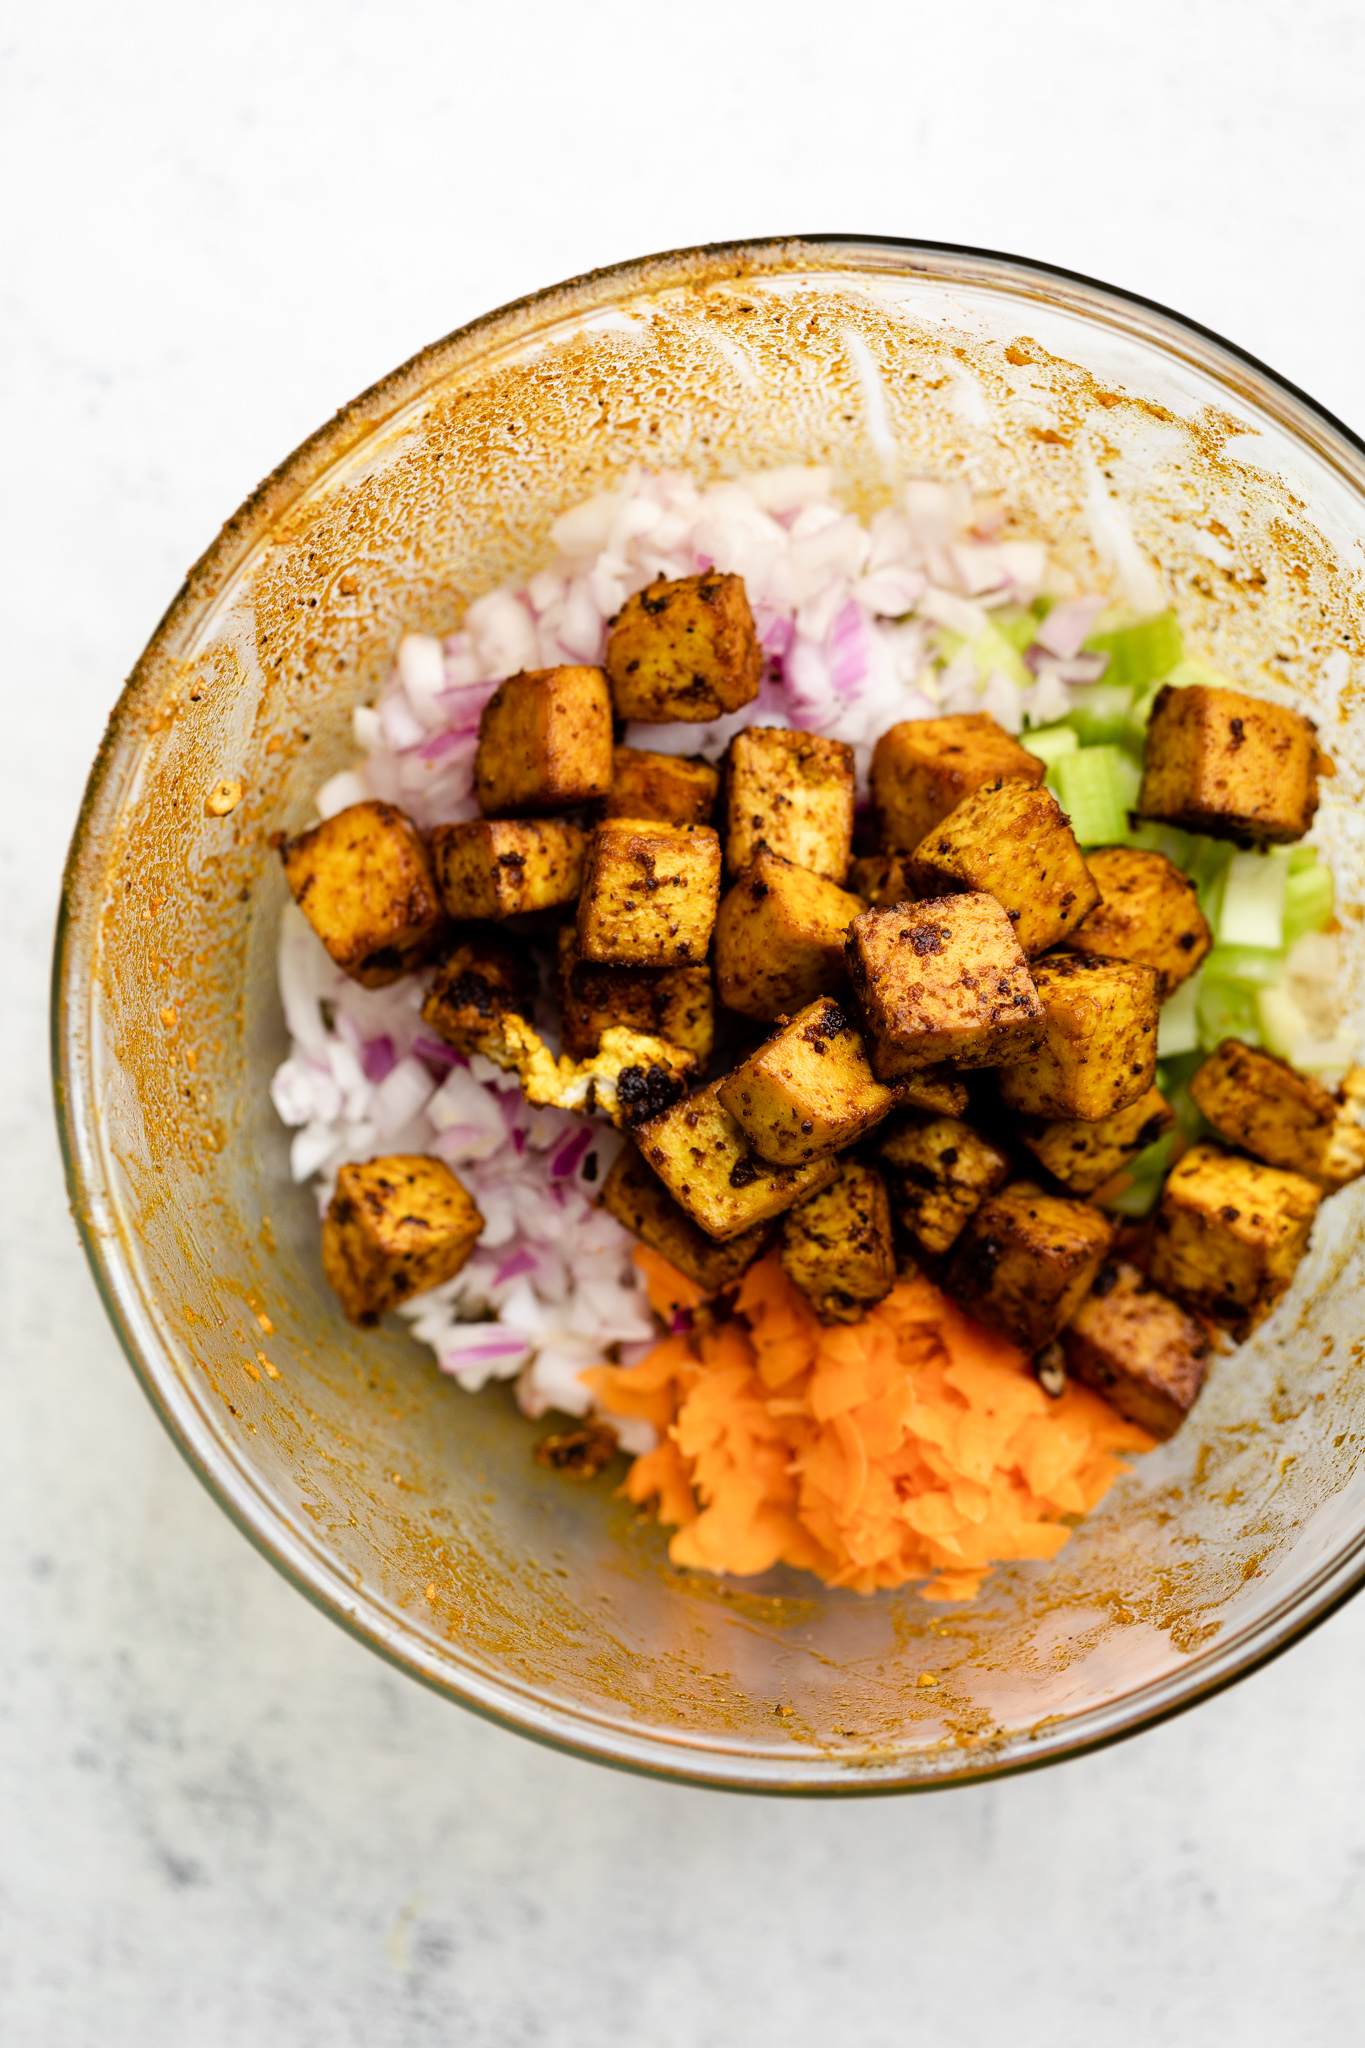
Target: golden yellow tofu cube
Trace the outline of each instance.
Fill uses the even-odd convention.
[[[481,820],[437,827],[432,836],[432,856],[441,897],[451,917],[462,920],[500,920],[517,915],[556,909],[577,899],[582,886],[587,839],[579,827],[556,819],[539,820]]]
[[[1154,969],[1133,963],[1064,952],[1032,964],[1033,981],[1045,1020],[1042,1040],[1029,1060],[1003,1067],[997,1082],[1002,1103],[1017,1114],[1052,1119],[1063,1118],[1094,1122],[1109,1118],[1150,1091],[1155,1077],[1158,1017]]]
[[[1204,1117],[1220,1135],[1267,1164],[1300,1173],[1331,1194],[1365,1172],[1365,1133],[1351,1112],[1316,1081],[1269,1054],[1234,1040],[1224,1040],[1193,1076],[1188,1090]]]
[[[1211,1341],[1204,1327],[1156,1288],[1134,1265],[1121,1261],[1103,1265],[1089,1293],[1059,1337],[1069,1372],[1101,1393],[1124,1416],[1162,1441],[1172,1436],[1194,1404],[1204,1382]]]
[[[789,1280],[806,1296],[820,1321],[828,1324],[856,1322],[891,1291],[897,1277],[887,1190],[879,1174],[866,1164],[844,1161],[838,1179],[789,1210],[784,1219],[780,1263]]]
[[[589,843],[577,920],[579,955],[585,961],[663,967],[705,960],[717,912],[721,867],[720,841],[714,829],[703,826],[674,826],[661,822],[614,819],[601,822]]]
[[[914,901],[921,892],[911,876],[912,853],[892,851],[861,857],[852,861],[846,885],[874,908],[889,908],[900,903]]]
[[[1304,1176],[1231,1155],[1215,1144],[1201,1142],[1184,1155],[1168,1176],[1155,1221],[1150,1273],[1153,1284],[1199,1314],[1230,1327],[1240,1340],[1265,1318],[1289,1286],[1307,1243],[1322,1191]]]
[[[1174,1126],[1174,1113],[1155,1086],[1114,1115],[1099,1120],[1020,1118],[1017,1127],[1019,1139],[1038,1160],[1071,1193],[1083,1197],[1094,1193]]]
[[[1072,950],[1149,965],[1157,974],[1157,998],[1161,1004],[1200,966],[1212,944],[1212,933],[1199,907],[1195,884],[1161,853],[1116,845],[1092,849],[1085,858],[1102,900],[1071,933],[1068,943]]]
[[[474,773],[476,795],[485,816],[521,817],[570,808],[605,796],[611,787],[613,762],[611,701],[604,673],[595,667],[566,666],[518,674],[501,683],[481,715]]]
[[[721,901],[714,935],[717,991],[724,1006],[752,1019],[767,1021],[795,1012],[823,992],[842,990],[847,981],[844,942],[853,919],[863,910],[861,900],[829,881],[766,851],[759,853]]]
[[[745,871],[762,846],[801,867],[842,885],[847,873],[852,842],[855,784],[853,748],[845,743],[808,733],[754,726],[737,733],[729,745],[726,766],[726,864],[733,874]]]
[[[490,1022],[511,1012],[530,1017],[534,1010],[537,976],[529,950],[495,926],[474,926],[461,929],[435,972],[422,1006],[422,1020],[444,1040],[465,1054],[480,1050]]]
[[[424,961],[445,924],[428,850],[413,823],[395,806],[371,799],[351,806],[281,846],[281,854],[289,889],[335,963],[361,985],[375,989],[391,983]]]
[[[881,1140],[878,1153],[891,1182],[896,1217],[930,1254],[947,1253],[981,1203],[1003,1186],[1011,1171],[1009,1157],[999,1146],[956,1117],[908,1117]]]
[[[898,1098],[903,1108],[924,1111],[930,1115],[960,1118],[968,1106],[968,1089],[949,1066],[921,1068],[897,1081]]]
[[[614,748],[612,786],[603,806],[603,816],[661,821],[681,825],[711,823],[720,781],[719,770],[698,757],[676,756],[623,746]]]
[[[897,1093],[874,1078],[861,1034],[847,1011],[831,998],[823,996],[803,1010],[719,1083],[719,1100],[744,1129],[759,1157],[774,1164],[795,1164],[854,1143],[884,1118],[897,1103]]]
[[[973,791],[985,784],[1012,778],[1041,785],[1046,772],[1045,764],[1021,746],[989,714],[977,713],[901,722],[891,727],[876,743],[871,768],[871,786],[882,847],[913,852],[928,833]]]
[[[321,1255],[324,1272],[350,1321],[370,1328],[399,1303],[451,1279],[465,1263],[483,1229],[483,1218],[456,1177],[441,1160],[422,1155],[399,1155],[343,1166],[322,1227]]]
[[[775,1167],[758,1158],[745,1131],[719,1101],[719,1083],[712,1083],[640,1127],[637,1136],[640,1153],[688,1215],[711,1237],[728,1242],[780,1213],[837,1177],[837,1157],[830,1152],[798,1166]]]
[[[1029,1352],[1037,1352],[1055,1338],[1086,1296],[1113,1242],[1116,1227],[1098,1210],[1090,1205],[1046,1194],[1032,1183],[1021,1181],[1010,1184],[981,1204],[960,1234],[948,1267],[944,1288],[975,1318]]]
[[[1099,902],[1100,893],[1082,856],[1066,816],[1048,789],[1015,779],[983,784],[934,827],[915,851],[912,869],[920,898],[939,896],[954,890],[980,890],[995,897],[1007,914],[1023,953],[1030,957],[1055,945]]]
[[[558,935],[557,990],[560,1005],[562,1050],[577,1060],[589,1058],[599,1049],[602,1031],[614,1025],[625,1026],[690,1050],[702,1065],[709,1059],[714,1040],[714,1004],[710,967],[703,965],[657,969],[593,964],[580,959],[575,926],[563,926]]]
[[[633,1145],[627,1145],[617,1158],[601,1191],[600,1205],[695,1284],[712,1293],[738,1280],[770,1247],[777,1227],[775,1220],[758,1225],[723,1243],[705,1234],[671,1197],[659,1178],[642,1159]]]
[[[1319,776],[1333,772],[1331,763],[1318,744],[1315,724],[1297,712],[1243,693],[1202,686],[1164,686],[1156,697],[1147,731],[1138,815],[1210,836],[1248,844],[1294,841],[1309,829],[1319,802]]]
[[[741,577],[712,571],[672,581],[659,579],[628,599],[611,626],[604,660],[617,716],[630,723],[707,722],[740,708],[757,696],[764,661]]]
[[[863,914],[853,920],[845,947],[850,979],[866,1025],[874,1073],[885,1082],[944,1061],[959,1069],[993,1066],[1025,1055],[1042,1038],[1043,1010],[1006,912],[991,896],[974,891]]]

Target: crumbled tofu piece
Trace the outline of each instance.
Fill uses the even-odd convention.
[[[350,806],[280,847],[288,887],[334,962],[361,985],[377,989],[398,979],[426,959],[445,922],[426,845],[407,815],[385,801],[369,800]]]
[[[726,767],[726,864],[733,874],[746,870],[762,846],[799,866],[842,885],[849,866],[853,827],[855,783],[853,748],[840,741],[808,733],[753,726],[736,733],[729,745]]]
[[[614,750],[612,787],[603,805],[603,816],[651,820],[682,825],[711,823],[720,781],[719,770],[699,758],[670,755],[618,745]]]
[[[920,891],[911,876],[912,853],[892,851],[861,857],[852,861],[846,886],[862,897],[871,908],[889,908],[895,905],[916,900]]]
[[[715,935],[716,983],[721,1002],[730,1009],[761,1022],[794,1012],[823,992],[840,991],[847,982],[844,945],[849,926],[863,908],[861,900],[831,882],[763,850],[727,893],[719,907]]]
[[[699,575],[671,581],[660,579],[629,598],[611,625],[605,661],[617,716],[626,721],[652,723],[707,722],[740,708],[757,696],[764,661],[741,577],[709,571]]]
[[[776,1221],[759,1224],[722,1244],[706,1234],[672,1198],[655,1172],[644,1162],[632,1144],[620,1153],[603,1186],[599,1204],[694,1283],[711,1294],[739,1279],[769,1248],[776,1230]]]
[[[712,1083],[640,1128],[637,1140],[642,1156],[693,1220],[710,1236],[727,1242],[791,1207],[795,1202],[831,1182],[838,1174],[838,1159],[831,1152],[797,1167],[771,1167],[756,1155],[744,1130],[718,1100],[719,1083]]]
[[[1163,1441],[1173,1435],[1193,1406],[1205,1379],[1210,1340],[1203,1326],[1162,1293],[1135,1267],[1123,1261],[1102,1266],[1091,1290],[1060,1337],[1068,1371],[1101,1393],[1121,1414]]]
[[[959,1236],[943,1285],[973,1317],[1031,1353],[1051,1342],[1073,1315],[1090,1287],[1112,1244],[1116,1228],[1096,1207],[1046,1194],[1029,1182],[1017,1181],[982,1203]]]
[[[1116,846],[1093,849],[1085,857],[1102,901],[1071,934],[1068,944],[1076,951],[1148,965],[1157,973],[1157,1002],[1162,1003],[1199,967],[1210,949],[1213,935],[1199,907],[1195,885],[1160,852]]]
[[[1143,778],[1137,805],[1138,815],[1218,838],[1253,844],[1296,841],[1311,825],[1319,800],[1318,777],[1335,771],[1320,747],[1313,722],[1295,711],[1242,693],[1203,686],[1164,687],[1154,702],[1146,737]]]
[[[490,1020],[512,1011],[527,1016],[534,1005],[537,976],[529,950],[495,926],[473,926],[462,929],[435,972],[422,1007],[422,1020],[447,1042],[466,1055],[477,1050]]]
[[[485,1224],[461,1183],[442,1161],[423,1155],[399,1155],[340,1167],[336,1188],[322,1226],[321,1254],[324,1272],[350,1321],[370,1328],[399,1303],[451,1279],[465,1264]]]
[[[703,1066],[709,1058],[714,1040],[714,1005],[711,974],[706,964],[659,969],[595,964],[580,960],[576,927],[563,926],[558,935],[557,991],[560,1005],[562,1050],[576,1059],[591,1057],[597,1051],[603,1030],[617,1024],[687,1048]]]
[[[482,711],[474,773],[475,790],[483,815],[506,817],[536,815],[580,805],[606,796],[612,781],[612,708],[605,676],[599,667],[564,666],[514,675],[501,684]]]
[[[618,1128],[633,1128],[679,1100],[696,1070],[695,1056],[683,1048],[618,1025],[603,1030],[598,1051],[590,1059],[577,1061],[564,1054],[557,1059],[522,1015],[506,1013],[489,1018],[479,1033],[470,1032],[469,1050],[478,1052],[503,1068],[517,1073],[526,1100],[536,1106],[553,1106],[585,1115],[606,1114]]]
[[[1197,1069],[1188,1089],[1200,1112],[1222,1137],[1269,1165],[1302,1174],[1330,1194],[1365,1172],[1365,1133],[1352,1114],[1318,1082],[1265,1052],[1229,1038]]]
[[[451,916],[461,920],[499,920],[524,913],[551,910],[576,901],[582,885],[586,836],[576,825],[547,818],[541,821],[485,820],[438,826],[432,834],[432,856],[441,896]]]
[[[980,713],[901,722],[891,727],[876,743],[871,768],[871,785],[882,847],[913,852],[927,834],[975,789],[997,780],[1016,778],[1030,784],[1042,784],[1046,764],[1023,748],[988,714]]]
[[[891,1291],[897,1277],[887,1190],[878,1172],[863,1163],[844,1161],[838,1179],[789,1210],[784,1219],[780,1261],[786,1275],[807,1298],[820,1321],[827,1324],[856,1322]]]
[[[1148,1094],[1155,1077],[1158,1017],[1154,969],[1133,963],[1065,953],[1032,963],[1033,981],[1046,1023],[1041,1042],[1030,1060],[1003,1068],[998,1078],[1000,1098],[1007,1108],[1021,1115],[1099,1122]]]
[[[1007,914],[992,896],[974,891],[862,914],[853,921],[845,947],[850,979],[866,1023],[874,1072],[884,1081],[945,1061],[958,1068],[986,1067],[1022,1057],[1040,1041],[1044,1013]]]
[[[903,1107],[924,1112],[931,1115],[961,1118],[968,1106],[968,1089],[949,1066],[921,1068],[897,1081],[898,1098]]]
[[[1100,893],[1083,858],[1065,814],[1049,790],[1020,780],[1003,780],[980,786],[933,828],[915,851],[913,869],[919,897],[935,897],[953,890],[978,890],[994,896],[1009,917],[1022,952],[1030,957],[1056,945],[1099,902]]]
[[[830,997],[822,997],[804,1009],[719,1084],[719,1100],[744,1129],[759,1157],[774,1164],[796,1164],[825,1151],[839,1150],[857,1141],[888,1114],[898,1100],[897,1091],[875,1080],[862,1036],[846,1011]]]
[[[605,820],[594,833],[587,853],[577,924],[580,955],[586,961],[663,967],[705,960],[716,917],[721,871],[720,841],[715,831],[705,826],[673,826],[657,821]]]
[[[1075,1196],[1089,1196],[1173,1127],[1175,1114],[1155,1086],[1113,1115],[1094,1121],[1021,1117],[1018,1123],[1018,1137],[1042,1165]]]
[[[1305,1177],[1231,1155],[1217,1145],[1202,1143],[1191,1148],[1168,1175],[1155,1222],[1150,1268],[1153,1283],[1189,1308],[1231,1328],[1240,1340],[1262,1321],[1289,1286],[1307,1243],[1322,1191]]]
[[[1010,1170],[1009,1157],[1001,1148],[956,1117],[944,1116],[930,1118],[914,1117],[897,1124],[878,1146],[882,1164],[890,1176],[897,1218],[928,1252],[937,1255],[948,1251],[980,1204],[1005,1184]]]

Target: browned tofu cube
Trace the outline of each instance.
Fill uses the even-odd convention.
[[[289,889],[335,963],[362,986],[378,988],[396,980],[426,959],[445,922],[427,848],[412,822],[395,806],[371,799],[349,807],[280,847]]]
[[[1136,1267],[1122,1261],[1102,1266],[1091,1290],[1060,1337],[1068,1371],[1101,1393],[1124,1416],[1163,1441],[1175,1432],[1195,1402],[1205,1379],[1210,1342],[1203,1326],[1162,1293]]]
[[[1162,1004],[1201,964],[1212,944],[1211,931],[1199,908],[1195,885],[1160,852],[1117,846],[1092,849],[1085,858],[1102,900],[1071,933],[1068,943],[1072,950],[1149,965],[1157,974],[1157,999]]]
[[[439,826],[432,835],[432,856],[441,897],[451,916],[461,920],[501,920],[515,915],[556,909],[578,899],[583,879],[587,835],[570,823],[548,820],[486,820]]]
[[[847,984],[844,945],[849,926],[862,909],[861,900],[829,881],[764,850],[736,882],[720,903],[715,932],[716,981],[721,1003],[742,1015],[765,1022],[796,1011],[822,992],[839,991]]]
[[[617,715],[623,720],[648,723],[707,722],[738,709],[757,696],[764,663],[742,578],[712,571],[673,581],[661,579],[629,598],[611,625],[605,663]]]
[[[399,1303],[451,1279],[465,1263],[483,1229],[483,1220],[464,1188],[443,1161],[423,1155],[400,1155],[342,1166],[322,1228],[321,1254],[324,1272],[350,1321],[370,1328]]]
[[[831,998],[823,996],[803,1010],[719,1084],[719,1100],[744,1129],[759,1157],[774,1164],[794,1164],[854,1143],[888,1114],[898,1100],[896,1091],[875,1080],[862,1037],[848,1013]]]
[[[566,666],[518,674],[501,683],[481,715],[474,773],[476,795],[484,815],[508,817],[537,815],[590,802],[606,795],[612,783],[612,714],[610,696],[603,671],[595,667]]]
[[[862,1163],[844,1162],[838,1179],[789,1210],[784,1219],[780,1261],[785,1274],[807,1298],[820,1321],[828,1324],[856,1322],[891,1291],[897,1277],[887,1190],[878,1172]]]
[[[852,862],[846,885],[874,908],[888,908],[900,903],[916,900],[921,892],[911,876],[912,855],[908,852],[889,851],[858,858]]]
[[[726,864],[733,874],[745,871],[762,846],[801,867],[842,885],[847,873],[852,842],[855,784],[853,748],[845,743],[812,734],[755,726],[740,731],[731,741],[726,762]]]
[[[443,1039],[465,1054],[480,1050],[490,1021],[512,1012],[528,1017],[533,1013],[538,977],[529,951],[495,926],[472,926],[459,931],[433,977],[422,1007],[422,1020]]]
[[[1030,1060],[1003,1068],[997,1080],[1001,1101],[1019,1115],[1098,1122],[1113,1115],[1149,1092],[1155,1076],[1158,1016],[1154,970],[1132,963],[1067,953],[1032,963],[1033,981],[1046,1023],[1041,1042]]]
[[[901,722],[891,727],[875,744],[870,778],[882,847],[914,851],[928,833],[976,788],[998,780],[1016,778],[1030,784],[1042,784],[1046,764],[1023,748],[989,714],[979,713]]]
[[[1150,1272],[1153,1283],[1195,1311],[1230,1327],[1240,1340],[1260,1323],[1287,1289],[1306,1246],[1322,1191],[1305,1177],[1231,1155],[1218,1146],[1206,1143],[1194,1146],[1170,1171],[1154,1225]]]
[[[874,1072],[885,1081],[945,1061],[957,1068],[988,1067],[1025,1055],[1042,1037],[1043,1010],[1006,912],[985,893],[965,893],[863,914],[853,920],[845,947],[850,979],[867,1028]]]
[[[580,960],[575,926],[564,926],[559,931],[557,989],[560,1005],[562,1050],[577,1060],[590,1058],[599,1048],[602,1032],[614,1025],[625,1026],[690,1050],[702,1065],[709,1059],[714,1040],[714,1004],[710,969],[705,965],[656,969],[594,964]]]
[[[948,1269],[944,1288],[976,1319],[1031,1353],[1051,1342],[1075,1313],[1105,1259],[1115,1235],[1115,1226],[1093,1206],[1046,1194],[1030,1182],[1012,1183],[980,1205],[959,1236]]]
[[[1330,1194],[1365,1172],[1365,1134],[1348,1107],[1338,1102],[1321,1084],[1273,1056],[1235,1040],[1224,1040],[1193,1076],[1188,1089],[1201,1113],[1220,1135],[1267,1164],[1300,1173]]]
[[[838,1173],[837,1157],[830,1152],[801,1165],[783,1168],[769,1165],[756,1155],[746,1133],[718,1100],[719,1084],[714,1082],[640,1127],[637,1136],[640,1152],[679,1204],[710,1237],[729,1242],[789,1208],[797,1201],[832,1181]]]
[[[617,1158],[601,1191],[600,1205],[695,1284],[713,1293],[739,1279],[769,1248],[777,1228],[775,1220],[756,1226],[723,1243],[705,1234],[669,1194],[656,1174],[642,1159],[633,1145],[627,1145]]]
[[[1137,805],[1138,815],[1176,825],[1189,831],[1247,844],[1294,841],[1307,831],[1318,807],[1320,774],[1333,772],[1331,763],[1318,745],[1315,725],[1300,713],[1239,692],[1201,686],[1164,686],[1155,699],[1146,736],[1143,778]]]
[[[719,771],[700,758],[677,756],[620,746],[614,749],[612,786],[603,806],[603,816],[661,821],[680,825],[710,824],[719,788]]]
[[[674,826],[659,822],[612,819],[600,824],[589,843],[577,920],[580,957],[587,961],[661,967],[705,961],[715,920],[720,887],[721,855],[718,834],[706,826]]]
[[[995,897],[1010,919],[1022,951],[1030,957],[1058,944],[1100,898],[1067,819],[1050,790],[1013,779],[981,786],[934,828],[915,852],[913,865],[918,897],[936,897],[954,890],[980,890]]]
[[[1092,1194],[1174,1126],[1174,1113],[1155,1086],[1114,1115],[1098,1120],[1020,1118],[1017,1127],[1020,1140],[1040,1162],[1071,1193],[1081,1197]]]
[[[981,1203],[1003,1186],[1010,1172],[1009,1157],[1001,1148],[957,1118],[944,1116],[928,1118],[914,1117],[901,1122],[880,1142],[879,1153],[892,1185],[896,1217],[927,1251],[939,1255],[949,1250]]]
[[[968,1106],[968,1089],[949,1066],[923,1068],[897,1081],[898,1100],[904,1108],[922,1111],[931,1115],[961,1118]]]

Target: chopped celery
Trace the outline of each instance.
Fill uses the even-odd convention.
[[[1259,1045],[1262,1037],[1259,1019],[1258,995],[1264,992],[1244,982],[1235,982],[1208,972],[1207,963],[1200,982],[1196,1006],[1200,1044],[1206,1051],[1213,1051],[1224,1038],[1235,1038],[1252,1045]]]
[[[1017,605],[1004,605],[991,613],[991,625],[1021,654],[1033,641],[1040,621],[1038,615],[1033,611]]]
[[[1186,872],[1195,884],[1201,912],[1216,932],[1224,888],[1233,850],[1224,844],[1197,836],[1193,841],[1194,850],[1186,865]]]
[[[1331,869],[1316,863],[1316,848],[1294,848],[1290,855],[1283,914],[1283,938],[1286,946],[1292,945],[1304,932],[1323,929],[1332,918],[1334,907],[1334,884]],[[1296,862],[1296,857],[1310,855],[1313,860]]]
[[[1277,949],[1248,946],[1229,946],[1219,943],[1211,950],[1204,963],[1205,973],[1247,989],[1269,987],[1279,980],[1283,965],[1283,952]]]
[[[1259,991],[1257,1003],[1258,1017],[1265,1043],[1270,1050],[1282,1058],[1289,1059],[1300,1040],[1311,1035],[1310,1027],[1299,1006],[1285,990],[1278,986],[1270,986]]]
[[[1107,653],[1110,658],[1105,681],[1135,689],[1168,676],[1182,659],[1183,645],[1178,621],[1173,613],[1166,611],[1123,628],[1095,633],[1085,643],[1086,652]]]
[[[1125,843],[1137,849],[1161,853],[1177,867],[1186,871],[1201,841],[1178,828],[1149,821],[1142,821],[1133,826],[1124,836]]]
[[[1161,1008],[1159,1020],[1158,1056],[1163,1062],[1198,1051],[1200,1043],[1197,1008],[1201,976],[1197,973],[1180,986]]]
[[[1224,689],[1236,689],[1236,684],[1226,674],[1203,662],[1193,658],[1184,657],[1169,672],[1165,678],[1174,688],[1199,686]]]
[[[1019,744],[1051,768],[1060,757],[1076,753],[1080,744],[1076,732],[1067,724],[1023,732],[1019,736]]]
[[[970,651],[983,679],[998,671],[1022,689],[1031,687],[1036,680],[1023,662],[1018,650],[1005,635],[992,623],[970,643]]]
[[[1147,729],[1159,686],[1152,686],[1136,694],[1125,720],[1121,742],[1141,761],[1144,753]]]
[[[1288,864],[1283,850],[1275,849],[1268,852],[1234,852],[1229,863],[1215,934],[1220,945],[1247,946],[1280,950],[1284,944],[1283,924]]]
[[[1136,800],[1140,777],[1130,758],[1114,745],[1086,747],[1059,757],[1052,763],[1050,779],[1069,818],[1077,840],[1082,847],[1122,842],[1128,830],[1128,811]]]
[[[1064,722],[1074,728],[1082,745],[1123,744],[1133,693],[1127,686],[1098,683],[1084,688],[1079,694]]]
[[[1300,842],[1287,849],[1288,867],[1291,876],[1305,869],[1313,867],[1319,863],[1319,849],[1314,845]]]
[[[1174,1149],[1175,1132],[1168,1132],[1136,1157],[1126,1171],[1132,1176],[1131,1184],[1115,1195],[1103,1199],[1102,1206],[1107,1210],[1130,1217],[1144,1217],[1154,1208],[1159,1197]]]

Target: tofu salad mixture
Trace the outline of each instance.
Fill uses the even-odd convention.
[[[323,1269],[348,1318],[369,1327],[396,1309],[467,1392],[512,1378],[542,1465],[583,1478],[628,1455],[622,1490],[669,1525],[675,1563],[749,1575],[783,1561],[863,1592],[917,1580],[928,1598],[969,1599],[996,1562],[1053,1556],[1134,1453],[1175,1432],[1198,1397],[1210,1362],[1264,1321],[1290,1286],[1320,1202],[1365,1171],[1364,1078],[1341,1020],[1331,871],[1306,842],[1331,765],[1309,720],[1185,655],[1177,620],[1140,591],[1087,592],[966,482],[914,482],[868,525],[839,509],[823,470],[786,469],[700,489],[683,477],[639,473],[560,518],[548,568],[471,606],[458,633],[405,636],[380,702],[355,713],[360,760],[318,791],[319,822],[281,847],[289,889],[279,967],[292,1050],[272,1083],[296,1178],[318,1186]]]

